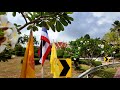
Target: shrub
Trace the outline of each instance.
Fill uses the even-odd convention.
[[[22,48],[22,53],[25,53],[26,48]]]
[[[70,55],[68,55],[64,54],[63,57],[64,58],[70,58]]]
[[[84,60],[79,60],[79,64],[84,64],[89,65],[90,61],[91,60],[87,60],[83,59]]]
[[[96,61],[92,60],[91,62],[93,66],[97,66],[102,65],[102,62],[100,61]]]
[[[115,58],[120,58],[120,53],[116,54],[115,53]]]
[[[20,45],[16,45],[14,50],[15,50],[16,55],[19,56],[24,56],[25,50],[27,48],[24,48]]]
[[[11,59],[11,50],[6,50],[6,49],[1,53],[0,54],[0,61],[4,61],[4,62],[9,60],[6,59]]]
[[[79,64],[84,64],[88,65],[97,66],[102,65],[102,62],[101,61],[89,60],[79,60]]]
[[[11,54],[5,54],[5,58],[7,59],[11,59]]]
[[[34,53],[34,58],[39,58],[38,53]]]
[[[63,49],[59,49],[58,51],[57,49],[57,57],[59,58],[63,58],[64,52],[64,50]]]
[[[14,55],[15,55],[15,50],[11,50],[11,54]]]
[[[16,51],[16,55],[19,56],[24,56],[24,52],[20,51]]]

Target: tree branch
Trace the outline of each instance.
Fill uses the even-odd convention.
[[[45,18],[50,16],[39,16],[38,18],[32,21],[28,22],[19,28],[18,27],[18,32],[27,26],[27,25],[38,22],[39,20],[43,21],[42,20],[41,18]]]
[[[27,22],[27,20],[24,14],[22,13],[24,12],[20,12],[25,20],[26,24]]]

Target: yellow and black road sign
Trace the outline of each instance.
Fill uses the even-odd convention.
[[[105,62],[109,62],[109,58],[106,56],[105,55],[104,60]]]
[[[59,63],[60,77],[62,77],[71,78],[72,74],[71,73],[71,68],[72,62],[71,64],[71,59],[67,58],[68,59],[59,59]]]

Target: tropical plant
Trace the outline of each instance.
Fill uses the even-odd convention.
[[[20,36],[18,39],[18,44],[24,44],[28,42],[29,36],[25,34],[23,35],[25,36]],[[38,45],[39,43],[36,39],[35,35],[33,38],[34,38],[34,45]]]
[[[46,27],[49,31],[50,27],[54,32],[57,31],[57,32],[64,31],[64,26],[68,26],[73,20],[73,18],[69,15],[73,13],[71,12],[14,12],[11,14],[15,17],[17,14],[21,14],[21,15],[24,19],[25,20],[25,24],[23,25],[19,25],[15,23],[14,24],[13,26],[7,19],[6,16],[7,12],[0,12],[0,17],[4,19],[1,19],[0,24],[1,22],[0,26],[3,28],[0,28],[0,48],[3,48],[1,49],[0,50],[1,53],[6,47],[5,43],[6,44],[9,45],[8,43],[12,44],[9,46],[13,48],[14,48],[16,43],[17,43],[19,35],[18,36],[18,32],[21,33],[21,30],[25,28],[26,26],[28,31],[29,30],[33,29],[31,30],[35,31],[38,31],[38,28],[41,27]]]
[[[19,27],[18,30],[19,31],[27,26],[27,28],[28,30],[32,28],[33,28],[33,31],[38,31],[38,27],[43,27],[43,26],[47,28],[49,30],[50,27],[53,31],[57,31],[59,32],[64,30],[64,26],[69,26],[67,25],[72,23],[70,22],[74,20],[73,19],[71,16],[68,15],[73,13],[71,12],[18,12],[18,13],[22,15],[26,23],[22,26],[18,26],[19,25],[15,24],[18,28]],[[17,16],[16,15],[17,12],[13,12],[13,16]],[[35,25],[30,25],[33,24]]]

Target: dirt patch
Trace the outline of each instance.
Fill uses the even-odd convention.
[[[21,59],[24,57],[16,57],[12,59],[7,60],[9,61],[7,62],[2,62],[1,60],[0,65],[0,78],[19,78],[20,76],[22,63],[21,65]],[[49,60],[46,60],[44,64],[44,78],[52,78],[53,76],[50,72],[50,64]],[[36,75],[37,78],[41,78],[41,65],[35,65],[35,69]],[[74,70],[74,66],[72,69],[72,78],[76,78],[80,73],[79,71]]]

